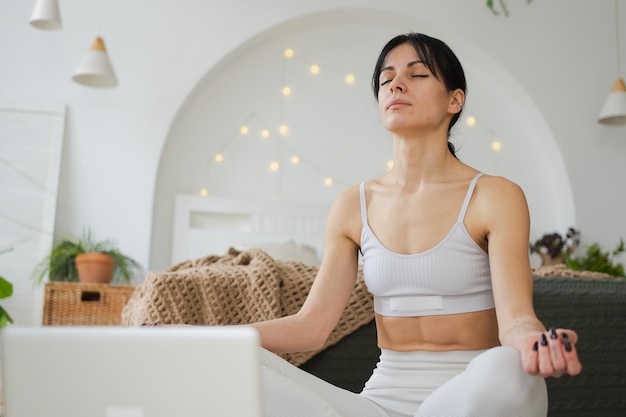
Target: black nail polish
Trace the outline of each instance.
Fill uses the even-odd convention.
[[[572,351],[572,347],[568,337],[567,333],[562,333],[563,341],[565,349],[567,352],[571,352]]]
[[[548,342],[545,334],[542,334],[541,337],[541,345],[543,346],[547,346]]]
[[[533,351],[538,351],[538,343],[539,342],[535,341],[532,348]]]
[[[550,338],[553,339],[557,339],[557,337],[558,337],[556,332],[554,328],[552,326],[549,330]]]

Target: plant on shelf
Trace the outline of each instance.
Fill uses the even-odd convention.
[[[11,296],[13,292],[13,287],[11,283],[1,276],[0,277],[0,300]],[[5,327],[9,323],[13,323],[12,319],[8,312],[0,305],[0,329]]]
[[[109,239],[97,241],[89,230],[83,232],[82,238],[67,237],[54,243],[49,254],[37,264],[31,277],[39,284],[43,283],[46,277],[51,281],[82,282],[90,282],[105,283],[110,282],[130,284],[133,273],[141,268],[138,262],[120,252],[116,241]],[[96,276],[90,275],[95,272]]]
[[[570,269],[580,271],[593,271],[600,272],[619,277],[626,278],[625,270],[623,264],[616,261],[613,258],[625,252],[625,245],[622,238],[619,243],[613,251],[604,251],[601,247],[599,243],[595,243],[589,246],[586,251],[584,256],[578,257],[573,257],[567,256],[565,260],[566,266]]]
[[[499,8],[505,16],[509,17],[509,13],[508,6],[505,0],[492,0],[486,0],[486,6],[491,10],[493,14],[497,16],[500,15],[500,11],[497,9]],[[529,4],[534,0],[526,0],[526,3]],[[497,7],[496,5],[497,2]]]
[[[3,277],[0,275],[0,300],[11,296],[13,292],[13,285]],[[0,329],[5,327],[9,323],[13,323],[12,319],[8,312],[0,305]],[[0,251],[0,254],[6,253],[12,250],[12,248],[11,248]]]
[[[542,266],[564,263],[567,255],[573,252],[580,242],[580,232],[573,227],[570,227],[564,236],[556,232],[552,233],[547,233],[533,243],[529,244],[530,252],[533,253],[538,253],[542,259]]]

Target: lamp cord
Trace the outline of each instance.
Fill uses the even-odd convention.
[[[619,19],[618,4],[618,0],[615,0],[615,18],[616,36],[617,62],[618,76],[621,76],[621,67],[620,48],[619,27]]]

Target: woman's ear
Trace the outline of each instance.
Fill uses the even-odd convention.
[[[461,89],[457,89],[452,92],[448,110],[452,114],[459,113],[462,109],[465,103],[465,93]]]

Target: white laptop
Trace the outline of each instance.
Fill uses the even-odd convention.
[[[262,416],[258,333],[251,327],[23,327],[8,326],[2,332],[2,385],[6,417],[200,417],[217,416],[240,417],[258,417]]]

